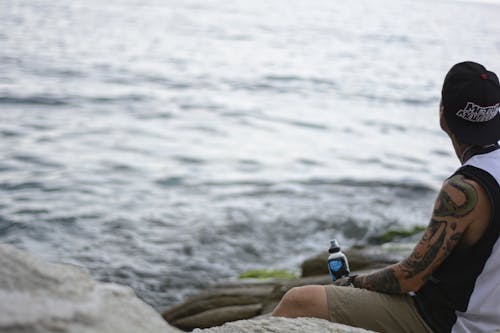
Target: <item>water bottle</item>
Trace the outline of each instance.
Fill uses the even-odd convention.
[[[338,241],[335,238],[331,243],[329,250],[328,265],[329,272],[332,280],[334,283],[338,279],[350,274],[348,262],[345,254],[341,252],[340,246]]]

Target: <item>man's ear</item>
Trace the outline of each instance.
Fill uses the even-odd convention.
[[[451,136],[451,133],[446,121],[444,114],[444,107],[442,101],[440,101],[439,112],[439,121],[441,129],[445,132],[450,136]]]
[[[444,107],[441,102],[440,105],[440,126],[443,131],[447,134],[454,144],[455,145],[456,144],[461,145],[459,141],[457,139],[455,135],[450,129],[447,123],[446,119],[444,115]]]

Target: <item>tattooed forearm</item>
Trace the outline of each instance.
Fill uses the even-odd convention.
[[[470,213],[476,205],[477,201],[477,192],[475,188],[466,182],[464,177],[460,175],[456,175],[449,180],[448,183],[449,184],[464,195],[465,201],[460,205],[453,200],[445,190],[441,190],[438,197],[438,203],[434,211],[434,215],[442,217],[448,216],[453,217],[463,217]]]
[[[352,282],[355,287],[387,293],[393,294],[397,294],[409,291],[416,291],[420,287],[412,283],[407,282],[420,275],[417,279],[424,282],[429,278],[434,266],[443,260],[457,245],[463,233],[456,231],[456,222],[441,221],[432,219],[423,237],[410,256],[397,264],[372,274],[359,276]]]
[[[400,283],[395,274],[394,270],[391,268],[387,268],[369,275],[357,276],[355,280],[353,281],[353,285],[358,288],[362,288],[375,291],[392,294],[397,294],[401,293],[401,288]]]

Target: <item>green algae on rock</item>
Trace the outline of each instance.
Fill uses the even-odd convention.
[[[253,270],[249,270],[242,273],[239,276],[240,279],[252,278],[257,279],[267,279],[271,278],[276,279],[292,279],[298,277],[294,273],[286,270],[280,269],[273,270],[271,269],[255,269]]]
[[[426,229],[426,227],[421,225],[417,225],[409,229],[398,229],[392,228],[380,235],[377,235],[370,238],[370,241],[374,243],[380,244],[392,242],[396,240],[406,238],[420,233]]]

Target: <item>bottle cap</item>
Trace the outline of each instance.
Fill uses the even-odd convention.
[[[338,252],[340,251],[340,247],[339,242],[335,239],[331,241],[331,244],[329,249],[329,253],[333,253]]]

